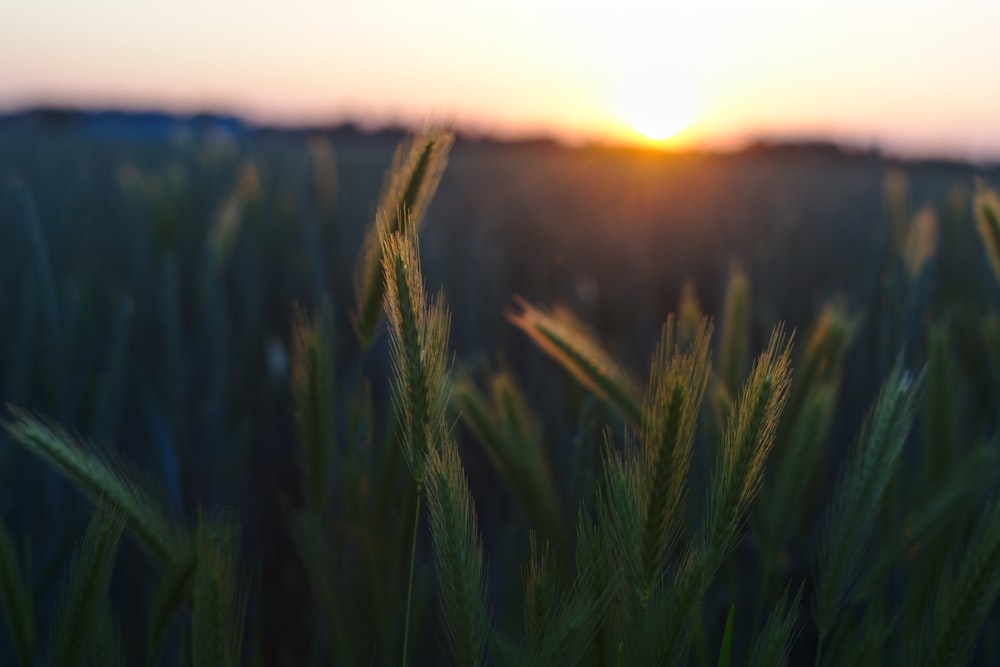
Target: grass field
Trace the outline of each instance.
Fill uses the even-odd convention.
[[[760,147],[737,154],[681,154],[467,141],[440,132],[420,135],[397,152],[397,135],[213,131],[193,124],[176,138],[96,136],[68,123],[0,125],[0,401],[6,404],[0,436],[0,664],[454,664],[713,665],[996,664],[1000,659],[1000,530],[998,414],[1000,403],[1000,209],[989,188],[1000,184],[996,169],[938,162],[908,163],[821,147]]]

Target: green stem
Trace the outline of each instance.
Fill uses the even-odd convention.
[[[414,515],[412,542],[411,546],[410,567],[407,598],[402,658],[402,666],[406,667],[408,654],[408,642],[410,623],[413,580],[414,576],[415,555],[422,495],[421,491],[418,489],[416,505]]]

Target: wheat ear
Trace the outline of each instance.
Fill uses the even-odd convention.
[[[178,565],[189,560],[191,553],[190,539],[179,523],[166,508],[166,503],[158,499],[135,480],[137,475],[110,454],[86,447],[58,427],[17,408],[9,407],[13,420],[1,422],[12,438],[34,455],[45,461],[72,481],[95,502],[105,501],[126,515],[128,528],[138,539],[140,544],[165,565]]]
[[[614,406],[637,428],[642,424],[642,406],[638,384],[624,368],[597,340],[595,336],[564,308],[550,311],[532,305],[522,299],[518,299],[519,312],[510,311],[507,318],[530,337],[539,347],[568,371],[583,385]]]

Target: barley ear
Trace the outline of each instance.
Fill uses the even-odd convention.
[[[921,636],[924,640],[913,654],[910,664],[936,666],[965,664],[969,661],[974,644],[1000,592],[1000,497],[994,497],[975,526],[970,539],[960,555],[942,574],[938,580],[932,601],[925,613]]]
[[[746,272],[740,267],[735,265],[730,274],[726,289],[720,328],[720,341],[719,370],[720,378],[730,397],[736,397],[743,380],[749,352],[750,300],[750,285]]]
[[[780,325],[772,331],[768,346],[757,359],[730,413],[713,469],[706,519],[702,529],[702,537],[706,558],[712,569],[720,565],[734,544],[741,524],[760,487],[766,460],[773,446],[783,408],[788,396],[791,379],[791,339]]]
[[[93,648],[92,644],[99,634],[102,611],[110,614],[110,610],[102,608],[105,603],[125,523],[125,516],[114,507],[99,506],[90,522],[82,539],[76,548],[72,557],[61,596],[52,621],[49,654],[54,664],[64,667],[71,667],[85,662],[86,656]]]
[[[292,320],[292,388],[295,406],[295,423],[300,449],[300,462],[307,505],[320,513],[326,506],[330,467],[335,449],[334,433],[331,412],[334,406],[333,390],[334,374],[330,341],[332,334],[332,319],[328,308],[311,321],[300,307],[295,307]]]
[[[28,667],[34,664],[36,628],[34,602],[31,594],[30,583],[21,572],[13,540],[1,515],[0,518],[0,602],[18,662],[21,667]]]
[[[247,594],[245,586],[245,577],[239,566],[239,533],[235,522],[225,518],[213,519],[201,516],[197,532],[197,546],[198,562],[195,576],[191,625],[193,667],[237,667],[241,662]]]
[[[674,547],[684,515],[687,477],[691,462],[692,450],[702,402],[711,370],[710,353],[711,323],[705,318],[690,333],[689,343],[684,345],[680,342],[685,333],[670,316],[662,328],[661,339],[653,358],[650,377],[644,401],[644,419],[637,473],[640,479],[643,522],[642,543],[644,586],[648,592],[660,572],[664,560]]]
[[[564,309],[549,311],[532,305],[521,299],[517,299],[518,312],[510,311],[507,316],[512,323],[523,331],[546,353],[577,379],[581,384],[618,409],[624,417],[638,428],[642,423],[642,407],[638,384],[624,368],[573,315]]]
[[[855,444],[849,453],[845,469],[839,477],[827,514],[826,523],[820,541],[817,571],[817,621],[821,642],[829,636],[845,603],[856,584],[874,527],[877,514],[890,479],[896,469],[904,445],[914,420],[915,410],[922,389],[924,373],[911,374],[898,365],[885,382]]]
[[[441,607],[448,648],[454,664],[464,667],[483,664],[489,631],[485,572],[483,554],[474,507],[456,445],[452,440],[446,440],[441,448],[431,449],[428,462],[426,494],[431,516],[431,532],[433,541]]]
[[[457,384],[454,399],[461,413],[462,419],[476,437],[530,520],[533,527],[556,550],[556,558],[565,559],[569,550],[569,538],[563,525],[559,496],[542,440],[542,431],[510,371],[503,370],[493,374],[489,379],[490,395],[484,395],[469,377],[462,378]]]
[[[436,128],[418,136],[398,149],[391,168],[385,178],[374,222],[367,230],[354,275],[355,300],[354,327],[364,349],[371,344],[383,315],[383,303],[386,287],[383,265],[383,244],[388,236],[399,232],[417,234],[423,222],[424,215],[441,178],[453,140],[452,131]]]
[[[94,502],[105,502],[125,514],[129,530],[137,537],[140,544],[165,565],[177,565],[188,560],[191,553],[190,541],[186,532],[167,509],[166,502],[147,490],[148,484],[139,484],[136,480],[138,475],[108,453],[84,445],[53,424],[44,421],[20,409],[8,407],[13,420],[1,422],[15,441],[74,482]]]
[[[801,586],[794,599],[789,602],[789,589],[787,588],[769,616],[765,625],[755,643],[748,663],[749,667],[777,667],[788,665],[791,651],[797,637],[797,622],[800,611],[803,590]]]
[[[979,181],[973,200],[973,207],[979,233],[985,250],[995,277],[1000,281],[1000,199],[995,191]]]
[[[387,288],[385,306],[390,322],[390,341],[393,371],[393,399],[403,422],[403,451],[419,489],[423,484],[427,458],[430,450],[439,445],[446,431],[445,416],[450,390],[450,359],[448,354],[449,316],[441,296],[429,304],[424,290],[414,234],[394,234],[386,238],[383,248],[385,280]]]

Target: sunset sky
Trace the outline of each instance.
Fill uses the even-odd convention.
[[[504,2],[364,0],[174,0],[169,3],[114,0],[33,0],[0,6],[0,110],[48,103],[234,112],[255,120],[286,123],[356,119],[374,123],[449,118],[461,126],[506,136],[547,133],[573,141],[649,142],[667,134],[666,147],[729,147],[753,137],[821,137],[880,145],[895,153],[985,158],[1000,156],[1000,3],[993,0],[820,2],[773,0],[750,2]]]

